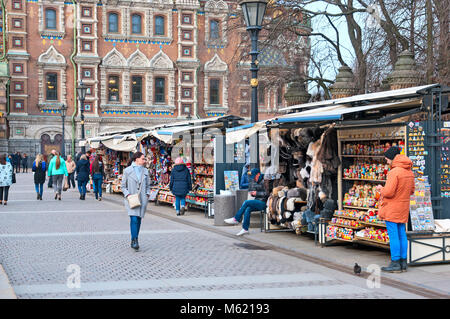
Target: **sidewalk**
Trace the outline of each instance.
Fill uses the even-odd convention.
[[[2,265],[0,263],[0,299],[17,299],[17,298],[12,287],[4,270]]]
[[[293,232],[275,232],[267,233],[261,232],[259,228],[250,228],[250,234],[241,239],[251,244],[252,242],[282,249],[284,253],[292,253],[318,263],[353,274],[353,267],[356,261],[366,272],[369,265],[386,266],[390,260],[389,250],[367,246],[354,247],[347,244],[323,247],[315,244],[313,235],[297,235]],[[409,267],[407,273],[381,273],[381,277],[394,282],[408,284],[417,289],[427,290],[450,297],[450,264],[445,264]],[[192,209],[186,212],[185,216],[176,216],[174,209],[169,205],[162,204],[157,206],[151,201],[146,209],[148,213],[182,223],[221,233],[227,236],[234,236],[241,229],[241,225],[231,226],[214,226],[214,219],[206,218],[203,211]],[[123,200],[120,195],[112,194],[104,194],[102,199],[113,201],[123,206]]]

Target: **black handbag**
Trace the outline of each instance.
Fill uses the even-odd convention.
[[[16,183],[16,176],[14,172],[12,175],[12,183]]]

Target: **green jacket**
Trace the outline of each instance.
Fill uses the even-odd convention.
[[[55,155],[51,160],[49,165],[48,172],[48,176],[58,175],[62,175],[68,176],[68,173],[65,161],[62,157],[60,157],[61,163],[59,169],[56,169],[56,161],[57,157]]]

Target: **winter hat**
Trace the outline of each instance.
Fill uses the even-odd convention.
[[[261,173],[259,169],[257,168],[253,168],[249,173],[251,179],[254,179],[258,173]],[[261,174],[258,180],[258,183],[262,178],[262,174]]]
[[[184,162],[182,158],[180,157],[179,157],[175,160],[175,164],[177,165],[180,164],[184,164]]]
[[[393,146],[387,150],[384,154],[385,157],[391,160],[393,160],[394,159],[396,155],[400,154],[400,149],[398,147],[394,146]]]

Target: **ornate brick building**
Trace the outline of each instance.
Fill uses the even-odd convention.
[[[105,131],[151,126],[157,124],[191,118],[202,118],[230,114],[250,118],[250,73],[245,65],[236,61],[236,52],[240,47],[241,35],[246,32],[244,27],[240,32],[230,32],[232,23],[241,23],[240,19],[236,19],[239,8],[236,1],[212,0],[140,0],[136,1],[108,0],[65,0],[11,0],[6,3],[6,28],[5,32],[10,81],[8,94],[9,110],[7,117],[9,132],[9,152],[17,150],[33,154],[60,147],[62,120],[59,110],[63,104],[68,107],[65,126],[66,150],[77,148],[80,135],[80,105],[76,98],[76,87],[81,79],[88,89],[84,110],[86,138]],[[282,97],[286,91],[287,84],[275,88],[267,85],[260,90],[260,112],[265,116],[272,116],[278,108],[286,105]],[[276,55],[276,63],[283,65],[283,59],[272,51],[265,54],[266,61]]]

